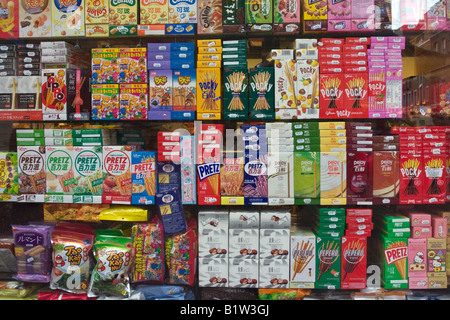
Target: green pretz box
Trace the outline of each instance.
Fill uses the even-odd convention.
[[[294,195],[296,204],[320,204],[320,152],[294,152]]]
[[[224,120],[241,120],[248,119],[248,70],[245,68],[232,67],[234,68],[224,68],[223,73],[223,84],[224,86],[223,97]]]
[[[378,240],[381,244],[379,246],[380,250],[379,254],[380,258],[382,270],[381,276],[382,286],[387,289],[408,289],[408,238],[389,237],[381,234]]]
[[[315,288],[332,287],[338,289],[340,288],[341,268],[341,237],[331,237],[317,235],[316,240],[316,277]]]
[[[261,68],[249,68],[249,106],[250,118],[253,120],[274,120],[275,116],[274,107],[275,103],[274,98],[274,69],[269,67],[265,67]]]

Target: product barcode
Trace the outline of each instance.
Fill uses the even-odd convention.
[[[281,55],[285,56],[284,55],[290,56],[291,54],[290,50],[283,50],[281,51]]]
[[[298,49],[308,49],[308,44],[306,43],[301,43],[298,45]]]
[[[315,55],[317,51],[313,50],[307,50],[306,53],[309,57],[311,54],[311,56]]]

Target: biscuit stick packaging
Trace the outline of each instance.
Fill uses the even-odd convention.
[[[290,241],[291,260],[290,275],[290,288],[303,288],[312,289],[316,280],[316,272],[317,272],[315,260],[317,255],[316,250],[316,236],[311,230],[303,228],[294,228],[291,230]]]
[[[131,202],[132,188],[131,163],[131,158],[132,146],[103,146],[103,171],[104,175],[103,184],[103,203],[129,204]]]
[[[73,159],[74,175],[75,180],[74,195],[96,196],[100,197],[103,193],[103,183],[102,160],[103,162],[102,153],[102,146],[92,146],[80,147],[76,147],[73,147],[73,151],[72,155]]]
[[[399,167],[400,155],[398,151],[373,151],[373,167],[375,171],[373,175],[373,204],[394,204],[398,203],[399,185],[400,170]]]
[[[18,160],[18,168],[19,192],[18,201],[33,201],[30,199],[34,199],[34,201],[43,202],[43,196],[46,192],[45,156],[45,146],[17,146]]]
[[[362,289],[366,288],[367,256],[367,238],[358,236],[342,236],[341,259],[341,289]]]
[[[46,146],[46,166],[45,166],[47,185],[47,194],[60,195],[73,195],[76,184],[73,161],[74,157],[73,152],[73,147],[60,147]]]
[[[21,1],[18,3],[19,7],[19,34],[20,38],[45,37],[50,37],[52,34],[52,17],[51,19],[52,11],[53,1],[46,1],[38,2],[31,0],[27,0],[25,1]]]
[[[237,153],[233,152],[224,153],[223,162],[221,166],[220,173],[221,204],[224,205],[231,204],[237,205],[239,204],[244,205],[244,193],[243,189],[244,175],[244,158],[242,154]]]
[[[408,271],[407,267],[408,261],[408,253],[407,238],[388,237],[381,234],[379,240],[381,243],[380,250],[381,248],[382,266],[382,273],[381,278],[384,288],[389,289],[408,289]]]
[[[256,120],[263,119],[272,120],[275,118],[274,109],[274,72],[273,68],[251,68],[249,71],[249,111],[251,119]]]
[[[346,189],[347,185],[347,175],[346,152],[321,152],[320,165],[321,169],[320,176],[321,200],[321,204],[346,204],[346,199],[347,193]]]
[[[179,70],[173,70],[173,83],[172,87],[173,93],[173,111],[195,111],[197,108],[196,81],[196,69],[181,69]]]
[[[19,38],[19,5],[20,7],[19,1],[3,1],[0,5],[3,13],[0,18],[0,38]]]
[[[297,59],[296,63],[297,81],[295,82],[296,86],[295,96],[299,117],[301,119],[315,119],[319,118],[319,60],[303,59]]]
[[[196,174],[195,161],[196,157],[195,152],[195,141],[194,136],[180,136],[180,160],[181,182],[181,195],[183,204],[196,204],[197,200],[196,191]]]
[[[91,108],[90,98],[91,99],[89,87],[89,71],[85,69],[75,69],[67,69],[67,92],[68,96],[67,100],[68,118],[70,121],[79,120],[84,120],[82,121],[90,120]]]
[[[320,153],[315,151],[306,151],[304,152],[294,152],[294,195],[296,204],[320,204]]]
[[[157,188],[156,179],[156,156],[155,152],[149,151],[133,151],[131,155],[132,187],[131,203],[136,205],[141,204],[155,204],[156,186]]]
[[[220,68],[197,68],[197,86],[196,90],[197,94],[197,120],[216,120],[221,118],[222,103],[221,70]]]
[[[42,69],[42,106],[43,120],[67,120],[67,70],[64,65],[59,67],[50,69]]]
[[[57,0],[52,0],[53,3],[51,16],[52,20],[52,36],[56,37],[73,36],[85,36],[85,28],[84,21],[85,23],[84,8],[83,9],[84,2],[81,0],[73,1],[69,2]]]
[[[316,243],[316,276],[315,288],[328,288],[326,289],[340,288],[340,275],[342,271],[341,268],[341,237],[323,236],[317,236]]]
[[[181,200],[179,193],[179,189],[174,188],[163,192],[158,192],[155,198],[159,213],[163,226],[164,230],[164,234],[167,236],[187,231],[187,224],[182,205]]]
[[[240,68],[234,67],[232,68],[225,68],[223,72],[224,82],[224,91],[223,95],[224,111],[224,120],[239,120],[248,118],[248,73],[246,68]]]

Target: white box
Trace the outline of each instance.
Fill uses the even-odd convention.
[[[228,259],[219,259],[199,258],[199,264],[198,271],[199,287],[228,287],[229,283],[228,278]]]
[[[198,254],[199,258],[214,258],[221,259],[219,258],[228,259],[228,236],[229,222],[228,211],[200,211],[198,215],[199,245],[199,252]]]
[[[260,220],[259,217],[259,210],[243,210],[231,209],[229,215],[229,229],[259,229]]]
[[[315,259],[316,243],[316,237],[312,231],[308,229],[295,228],[291,230],[290,261],[290,288],[314,288],[314,284],[316,277],[316,263]]]
[[[291,214],[289,210],[285,209],[277,209],[262,209],[260,213],[260,229],[291,229]]]
[[[229,259],[229,287],[238,288],[258,288],[259,274],[259,260],[247,259]]]
[[[259,242],[259,255],[260,259],[271,260],[278,260],[282,259],[289,260],[290,244],[290,229],[260,229],[259,232],[260,239]]]
[[[259,264],[259,288],[289,288],[289,280],[290,272],[289,274],[290,267],[288,259],[277,260],[269,259],[260,259]]]
[[[229,259],[259,259],[259,230],[253,229],[229,229]]]

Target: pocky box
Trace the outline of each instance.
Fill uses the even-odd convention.
[[[156,181],[156,156],[155,152],[149,151],[133,151],[131,154],[131,165],[132,185],[131,204],[154,204],[157,186]]]
[[[446,171],[445,173],[446,165],[445,163],[446,159],[446,154],[436,154],[427,152],[423,156],[424,171],[423,180],[423,199],[424,203],[444,203],[445,201],[446,189],[445,191]]]
[[[131,203],[132,187],[131,160],[132,150],[132,146],[103,146],[102,154],[103,158],[102,168],[104,173],[103,186],[103,203]]]
[[[367,148],[367,151],[360,151],[348,149],[347,154],[347,173],[348,177],[347,182],[347,200],[348,204],[368,204],[372,203],[372,197],[373,193],[372,189],[373,183],[373,158],[371,148]]]
[[[224,117],[225,120],[239,120],[248,118],[248,72],[246,68],[240,68],[234,67],[232,68],[225,68],[223,71],[223,77],[224,93],[223,91]]]
[[[350,118],[368,118],[368,77],[366,73],[345,73],[344,76],[344,93],[345,91],[344,100],[344,105],[346,105],[350,114],[349,115]]]
[[[144,25],[159,24],[167,24],[169,16],[169,9],[168,0],[159,1],[147,0],[140,0],[140,24]]]
[[[86,195],[101,196],[103,193],[103,176],[102,163],[103,159],[102,154],[102,146],[84,147],[76,147],[73,147],[72,158],[74,176],[75,182],[75,186],[73,191],[74,195]]]
[[[399,198],[400,204],[419,204],[423,203],[423,177],[424,173],[423,160],[423,154],[413,154],[402,152],[400,152],[400,189]]]
[[[221,73],[221,68],[197,68],[197,89],[196,87],[197,95],[197,120],[204,120],[209,119],[213,120],[220,119],[222,101]]]
[[[398,203],[400,173],[400,169],[399,165],[400,161],[400,155],[398,151],[373,151],[373,167],[375,171],[373,175],[373,204],[393,204]]]
[[[326,74],[321,71],[320,76],[320,101],[321,105],[319,113],[319,117],[322,118],[334,119],[339,118],[347,118],[349,114],[346,107],[344,103],[344,89],[345,91],[343,75],[340,73],[334,73]]]
[[[320,204],[320,153],[315,151],[309,152],[294,152],[294,195],[296,204]]]
[[[172,93],[173,105],[173,111],[194,111],[197,109],[196,78],[196,69],[181,69],[179,70],[173,70],[172,85],[173,95]]]
[[[147,84],[119,84],[120,115],[120,119],[125,120],[147,120],[148,92],[148,88]]]
[[[268,182],[268,192],[269,204],[294,204],[294,156],[292,152],[269,152],[267,156],[268,162],[267,168]]]
[[[83,7],[84,3],[82,0],[68,2],[57,0],[51,0],[53,1],[51,17],[52,19],[52,36],[56,37],[67,36],[85,36],[85,11]]]
[[[251,68],[249,71],[249,108],[250,118],[254,120],[265,119],[269,120],[274,119],[274,92],[275,88],[274,83],[274,72],[273,68]]]
[[[362,289],[366,288],[367,256],[367,237],[353,236],[342,236],[341,259],[341,289]]]
[[[369,88],[368,97],[368,114],[369,118],[385,118],[385,107],[386,85],[386,79],[385,68],[369,68],[369,72],[368,75],[369,79],[369,83],[368,88]]]
[[[319,92],[319,64],[318,60],[304,59],[297,59],[296,64],[296,71],[297,79],[295,83],[296,85],[295,97],[298,110],[298,119],[315,119],[319,118],[320,95]]]
[[[340,152],[321,152],[320,159],[320,182],[321,200],[321,204],[346,204],[347,190],[346,191],[347,183],[347,165],[346,154],[345,150]]]
[[[30,0],[26,1],[22,1],[18,3],[19,7],[19,34],[20,38],[43,37],[48,37],[52,35],[52,11],[53,1],[49,1],[37,2]]]
[[[296,61],[291,59],[285,60],[275,60],[274,70],[275,88],[275,112],[279,109],[297,109],[296,98],[296,89],[295,80],[297,76]]]
[[[172,70],[166,69],[168,70],[150,70],[149,75],[149,111],[158,110],[173,110],[173,100],[172,77]]]
[[[46,178],[46,193],[56,195],[73,195],[76,184],[73,161],[74,157],[72,147],[66,147],[62,146],[60,147],[46,146],[46,160],[45,164]]]
[[[147,48],[143,47],[137,48],[120,48],[119,51],[118,61],[119,67],[119,83],[147,83]]]
[[[118,84],[95,84],[91,86],[92,111],[91,118],[93,120],[119,120],[120,102],[119,95],[120,93]]]
[[[43,120],[67,120],[67,70],[64,66],[60,68],[48,69],[42,69],[42,104]]]

